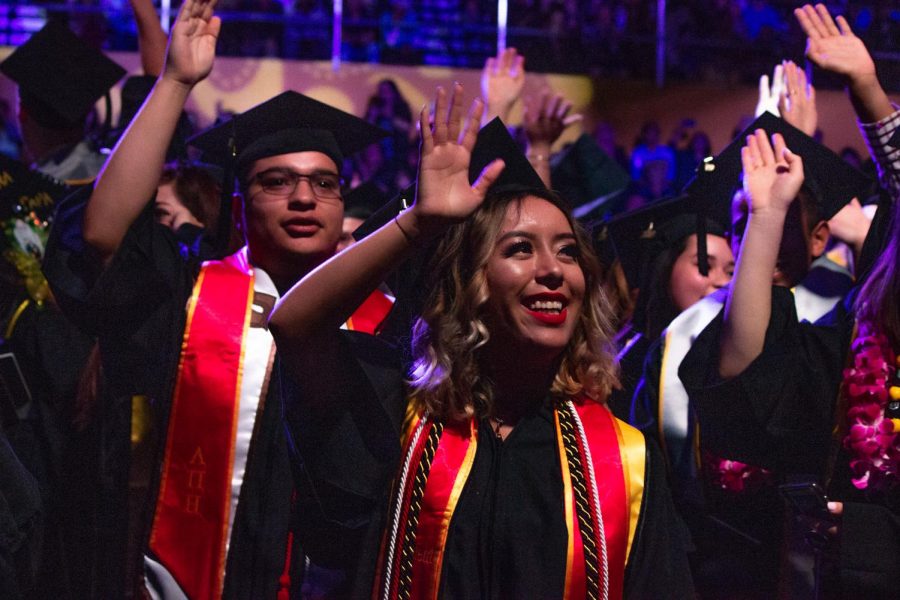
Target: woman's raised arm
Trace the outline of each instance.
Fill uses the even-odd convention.
[[[446,231],[449,226],[466,218],[481,204],[487,190],[503,169],[503,162],[498,160],[488,165],[474,184],[468,182],[468,168],[483,109],[482,101],[475,99],[466,121],[462,122],[462,86],[455,84],[449,103],[445,89],[438,88],[435,109],[436,115],[433,130],[429,128],[429,112],[424,107],[420,115],[422,138],[417,193],[413,206],[367,237],[324,263],[301,280],[278,303],[270,318],[269,324],[283,358],[297,357],[311,343],[336,334],[340,326],[393,269],[418,247]]]

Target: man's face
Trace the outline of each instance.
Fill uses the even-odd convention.
[[[250,254],[254,262],[272,274],[285,274],[299,268],[310,269],[334,254],[342,229],[343,205],[338,186],[337,197],[332,197],[336,190],[330,189],[339,178],[338,169],[332,159],[320,152],[306,151],[263,158],[255,162],[247,177],[246,196],[243,201],[243,222]],[[289,189],[296,175],[302,175],[292,192],[286,195],[272,191],[278,186]]]

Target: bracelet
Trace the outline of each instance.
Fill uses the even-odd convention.
[[[413,237],[403,228],[399,222],[399,214],[394,216],[393,220],[402,234],[406,240],[408,244],[413,245],[414,241]]]

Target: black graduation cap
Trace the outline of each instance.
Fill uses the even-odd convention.
[[[590,234],[593,249],[604,268],[610,268],[615,261],[616,257],[615,249],[609,231],[609,217],[602,218],[584,223],[584,227]]]
[[[631,182],[630,175],[618,163],[599,147],[593,137],[583,133],[574,143],[568,146],[551,160],[551,180],[553,188],[573,205],[576,217],[582,219],[605,212],[616,199],[627,189]]]
[[[351,190],[343,194],[344,208],[344,216],[359,218],[364,220],[369,218],[390,200],[389,196],[385,192],[380,186],[373,182],[364,182]]]
[[[658,201],[612,218],[607,224],[608,233],[617,257],[620,261],[630,288],[641,288],[647,285],[646,279],[656,258],[665,250],[691,235],[697,233],[697,221],[701,218],[704,222],[704,235],[708,233],[724,237],[726,229],[722,223],[705,217],[701,203],[693,196],[683,194],[677,197]],[[698,236],[698,248],[700,240]]]
[[[497,116],[479,131],[471,156],[469,171],[469,181],[473,184],[484,168],[497,158],[502,158],[505,163],[505,167],[498,178],[492,185],[490,189],[494,191],[501,190],[547,189],[545,185],[526,157],[519,145],[510,134],[505,124]]]
[[[32,35],[26,43],[16,49],[0,66],[0,71],[18,84],[23,103],[37,121],[45,126],[59,128],[74,127],[81,123],[96,101],[104,95],[126,72],[123,68],[76,36],[69,28],[51,19],[40,31]]]
[[[339,170],[345,157],[355,153],[390,134],[355,116],[293,91],[286,91],[189,139],[190,144],[202,150],[206,161],[226,165],[236,158],[234,165],[236,175],[243,177],[254,161],[266,157],[295,152],[316,151],[324,153],[334,161]]]
[[[225,244],[231,230],[230,218],[235,176],[243,180],[255,160],[293,152],[316,151],[325,154],[334,161],[337,169],[341,169],[344,156],[355,153],[387,136],[387,132],[355,116],[293,91],[286,91],[240,114],[235,115],[188,139],[188,143],[202,150],[204,160],[224,167],[223,181],[232,183],[223,186],[222,203],[216,237],[218,244]]]
[[[763,129],[770,136],[777,132],[782,135],[788,148],[803,159],[805,178],[804,184],[811,192],[818,205],[821,218],[827,221],[854,197],[865,198],[872,184],[872,180],[832,151],[780,118],[765,111],[714,158],[705,160],[698,168],[697,174],[685,187],[683,191],[697,200],[699,213],[707,215],[726,224],[730,224],[730,204],[733,193],[739,185],[742,168],[740,152],[748,136],[758,129]],[[699,236],[701,273],[705,267],[705,236]],[[698,219],[698,235],[702,227],[702,221]]]
[[[842,159],[839,155],[780,118],[765,111],[736,138],[715,158],[700,165],[697,176],[687,184],[684,191],[703,200],[707,206],[723,206],[725,197],[730,198],[739,185],[742,169],[740,153],[748,137],[757,129],[764,129],[769,136],[776,133],[782,134],[789,149],[803,158],[805,179],[818,194],[819,209],[823,219],[827,221],[854,197],[858,197],[862,200],[871,184],[869,177]]]

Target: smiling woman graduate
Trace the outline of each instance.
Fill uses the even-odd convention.
[[[417,194],[413,206],[302,280],[278,304],[269,322],[295,391],[285,397],[286,416],[292,440],[295,478],[302,493],[316,496],[322,513],[301,515],[301,527],[316,528],[323,543],[306,547],[319,562],[358,560],[353,597],[610,598],[691,597],[691,581],[682,549],[672,533],[674,516],[662,464],[638,431],[615,419],[604,405],[617,373],[609,341],[609,308],[598,284],[596,261],[586,238],[559,197],[544,187],[498,119],[475,136],[482,108],[477,100],[463,126],[461,90],[457,85],[450,100],[438,89],[433,132],[426,111],[421,115],[423,138]],[[378,340],[338,331],[339,323],[395,266],[433,242],[437,246],[425,273],[427,294],[412,332],[411,364],[404,368],[399,354]]]

